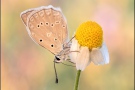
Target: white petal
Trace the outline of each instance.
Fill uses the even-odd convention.
[[[71,47],[70,50],[71,53],[69,54],[72,62],[76,63],[76,59],[80,49],[79,50],[80,45],[79,45],[77,40],[74,38],[72,41]]]
[[[91,57],[90,56],[91,62],[92,60],[95,65],[98,65],[103,64],[101,65],[106,64],[110,63],[109,62],[109,54],[106,46],[105,43],[103,43],[101,48],[100,49],[96,48],[92,49],[92,52],[90,53]]]
[[[80,52],[77,57],[76,60],[76,66],[77,70],[82,70],[83,71],[86,67],[88,64],[90,60],[88,59],[90,58],[89,54],[90,56],[88,47],[81,47]]]

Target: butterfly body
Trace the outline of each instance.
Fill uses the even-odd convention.
[[[69,59],[68,53],[69,55],[70,51],[70,44],[68,42],[67,45],[63,47],[63,50],[62,50],[56,55],[55,56],[54,62],[59,63],[64,61],[68,59]]]

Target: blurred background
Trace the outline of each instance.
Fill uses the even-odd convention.
[[[25,10],[31,8],[35,8],[41,6],[47,6],[51,4],[56,7],[60,7],[66,18],[68,23],[68,27],[70,38],[71,38],[75,31],[78,26],[83,22],[90,20],[94,21],[101,25],[103,29],[104,33],[104,39],[107,45],[109,51],[110,57],[110,64],[97,66],[92,63],[81,73],[80,83],[79,90],[134,90],[134,0],[2,0],[1,19],[2,20],[1,27],[1,36],[2,40],[1,51],[1,90],[73,90],[76,73],[76,68],[67,66],[60,64],[56,64],[59,80],[59,84],[55,84],[55,77],[53,65],[53,60],[54,56],[50,52],[38,45],[33,42],[27,33],[26,29],[20,18],[20,13]]]

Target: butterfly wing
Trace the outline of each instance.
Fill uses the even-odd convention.
[[[21,16],[23,23],[24,21],[25,27],[27,24],[27,17],[34,11],[36,10],[33,9],[29,9],[25,11],[24,11],[19,15]]]
[[[63,48],[63,46],[62,46],[66,39],[67,39],[68,35],[67,28],[67,24],[65,19],[61,11],[59,10],[61,9],[55,8],[51,6],[45,7],[43,6],[41,7],[29,10],[29,12],[22,13],[21,16],[21,17],[23,21],[26,26],[28,32],[30,36],[35,42],[44,47],[50,51],[55,54],[59,53]],[[26,20],[27,17],[27,22]],[[27,15],[24,15],[25,14]]]

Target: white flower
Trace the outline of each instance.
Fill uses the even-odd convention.
[[[76,65],[77,70],[79,70],[83,71],[90,63],[91,62],[92,62],[96,65],[101,65],[110,63],[109,62],[109,54],[106,46],[102,39],[102,30],[97,23],[93,22],[86,22],[84,23],[78,28],[74,38],[72,40],[71,49],[70,47],[71,54],[70,52],[71,61],[75,63]]]

